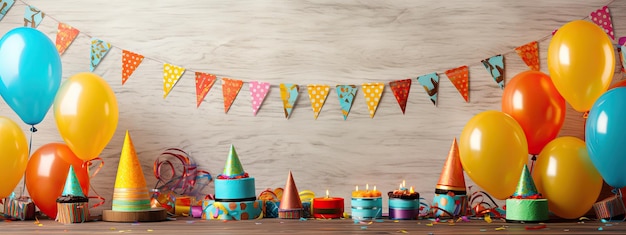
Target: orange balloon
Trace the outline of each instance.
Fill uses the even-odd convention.
[[[546,145],[557,136],[564,123],[566,110],[565,101],[554,86],[550,77],[544,73],[539,71],[525,71],[515,76],[507,85],[504,90],[502,97],[502,112],[506,113],[513,117],[520,125],[524,131],[528,144],[528,153],[535,155],[539,154],[545,145]]]
[[[62,193],[69,170],[71,164],[74,168],[84,194],[88,196],[89,182],[88,167],[83,165],[83,161],[72,152],[67,145],[60,143],[49,143],[36,150],[32,155],[27,165],[26,170],[25,182],[29,194],[36,206],[45,214],[51,218],[56,218],[57,212],[57,207],[56,200]]]

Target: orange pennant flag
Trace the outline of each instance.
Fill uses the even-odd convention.
[[[540,71],[540,67],[538,45],[537,41],[533,41],[533,42],[527,44],[516,48],[515,50],[517,53],[523,60],[528,67],[532,70]]]
[[[131,52],[127,50],[123,50],[122,53],[122,85],[126,84],[125,83],[132,74],[141,63],[144,58],[144,56]]]
[[[70,26],[64,23],[59,23],[58,26],[57,34],[56,39],[56,47],[60,55],[62,55],[66,50],[69,46],[75,39],[79,33],[79,30]]]
[[[326,85],[308,85],[307,88],[312,107],[314,114],[314,118],[317,119],[322,108],[328,95],[330,90],[330,86]]]
[[[457,68],[448,70],[445,73],[446,75],[449,79],[454,85],[458,91],[462,96],[465,100],[467,102],[469,102],[469,70],[468,66],[462,66]]]
[[[375,114],[378,105],[381,99],[384,89],[384,83],[363,83],[362,86],[363,92],[367,106],[368,106],[369,113],[371,118],[373,118]]]
[[[196,75],[195,80],[196,88],[197,106],[198,108],[214,84],[216,80],[216,76],[212,74],[204,73],[200,72],[196,72],[195,75]]]
[[[164,94],[163,98],[165,99],[170,92],[176,84],[185,71],[185,68],[178,66],[165,63],[164,65],[163,74],[164,90]]]
[[[243,81],[241,80],[232,79],[226,78],[222,78],[222,88],[224,100],[224,110],[226,114],[234,101],[243,85]]]

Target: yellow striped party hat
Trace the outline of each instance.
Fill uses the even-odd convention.
[[[112,211],[141,211],[150,209],[150,198],[141,166],[136,154],[133,143],[128,131],[126,131],[125,139],[121,153],[117,173],[114,189],[112,203]]]

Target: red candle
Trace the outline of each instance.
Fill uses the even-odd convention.
[[[336,218],[340,218],[343,216],[344,208],[344,199],[339,197],[329,197],[329,193],[327,189],[326,193],[326,197],[316,198],[313,199],[313,214],[314,218],[325,218],[329,219]]]

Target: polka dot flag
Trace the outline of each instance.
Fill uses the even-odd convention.
[[[64,23],[59,23],[58,26],[56,38],[56,47],[60,55],[62,55],[66,50],[69,46],[75,39],[79,33],[79,30],[71,26]]]
[[[532,42],[516,48],[515,50],[517,53],[523,60],[528,67],[532,70],[539,71],[540,69],[539,63],[539,59],[538,44],[536,40]]]
[[[185,71],[185,68],[166,63],[164,64],[163,73],[163,82],[164,82],[163,86],[164,94],[163,98],[166,98],[167,96],[176,84]]]
[[[199,107],[202,102],[214,84],[216,80],[216,76],[211,74],[199,72],[196,72],[195,75],[196,75],[195,79],[196,89],[197,107]]]
[[[382,96],[384,89],[384,83],[364,83],[363,85],[362,83],[362,88],[366,103],[369,111],[370,117],[371,118],[373,118],[375,114],[378,105],[382,97]]]
[[[393,81],[389,83],[391,89],[401,109],[403,114],[405,114],[405,111],[411,85],[411,79],[404,79],[406,80],[401,80]]]
[[[237,96],[239,92],[243,85],[243,81],[241,80],[232,79],[228,78],[222,78],[222,89],[224,101],[224,109],[225,113],[227,113]]]
[[[615,37],[610,12],[608,6],[603,6],[603,7],[595,11],[590,13],[590,19],[599,26],[606,32],[608,36],[615,40]]]
[[[469,102],[469,70],[468,66],[462,66],[457,68],[448,70],[445,73],[446,75],[449,79],[454,85],[466,102]]]
[[[126,50],[122,50],[122,85],[125,84],[125,83],[132,74],[143,60],[144,56]]]
[[[331,88],[327,85],[308,85],[307,88],[311,104],[314,114],[314,118],[317,119],[322,108],[329,93],[330,89]]]
[[[252,81],[249,84],[249,88],[251,96],[253,115],[256,116],[258,112],[258,111],[270,89],[270,83],[266,82]]]

